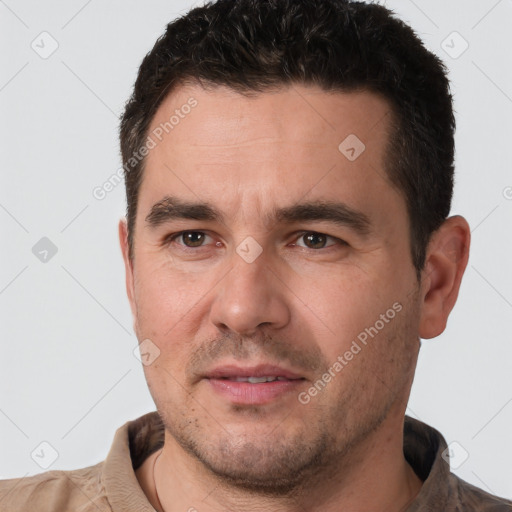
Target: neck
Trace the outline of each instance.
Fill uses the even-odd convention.
[[[379,429],[370,435],[341,460],[336,461],[336,468],[329,467],[318,473],[318,477],[305,483],[290,496],[265,496],[234,487],[220,479],[179,446],[171,435],[166,431],[163,449],[149,457],[137,473],[141,485],[152,505],[160,512],[176,512],[186,510],[208,512],[243,509],[247,512],[269,510],[280,512],[295,512],[299,510],[330,512],[345,510],[379,510],[385,512],[404,511],[420,490],[422,483],[404,458],[403,451],[403,410],[394,414],[390,413]],[[155,466],[153,479],[153,465],[158,456],[158,462]]]

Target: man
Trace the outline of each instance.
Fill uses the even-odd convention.
[[[52,472],[0,484],[1,510],[228,511],[512,511],[512,503],[477,489],[449,472],[444,438],[435,429],[405,415],[421,341],[441,334],[455,302],[468,258],[470,235],[468,223],[460,216],[449,217],[453,183],[454,123],[449,86],[442,63],[424,48],[412,31],[382,6],[338,0],[218,0],[173,22],[144,60],[121,123],[121,147],[125,170],[128,210],[118,229],[126,268],[126,283],[148,384],[158,410],[120,427],[106,461],[82,470]]]

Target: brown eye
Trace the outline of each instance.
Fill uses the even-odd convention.
[[[327,235],[319,233],[311,232],[313,233],[308,233],[302,236],[302,238],[306,246],[313,249],[320,249],[325,247],[327,242]]]
[[[198,247],[202,245],[206,237],[205,233],[193,231],[189,231],[187,232],[183,232],[180,237],[182,240],[184,245],[188,247]]]
[[[294,245],[304,248],[316,250],[327,249],[333,246],[349,246],[344,240],[322,233],[318,232],[302,232],[299,236],[295,244]]]

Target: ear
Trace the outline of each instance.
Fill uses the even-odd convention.
[[[128,232],[126,218],[122,218],[119,222],[118,230],[120,245],[125,267],[125,278],[127,295],[130,303],[135,330],[136,332],[136,308],[134,286],[134,278],[133,263],[130,258],[129,255]]]
[[[469,258],[470,236],[470,229],[466,220],[460,216],[455,216],[447,219],[433,235],[427,249],[425,266],[422,272],[421,281],[422,298],[419,334],[421,338],[428,339],[438,336],[445,330],[448,317],[455,304],[464,272]]]

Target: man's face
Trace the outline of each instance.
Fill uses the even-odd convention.
[[[208,91],[190,85],[173,92],[159,108],[149,132],[157,144],[148,154],[139,196],[135,232],[135,264],[127,266],[128,286],[138,340],[158,349],[161,355],[144,368],[152,396],[164,421],[169,439],[216,473],[240,485],[287,488],[322,466],[332,464],[391,417],[399,418],[408,397],[418,349],[418,308],[416,275],[410,257],[409,223],[404,199],[385,177],[385,154],[390,116],[388,102],[370,93],[327,93],[316,88],[298,86],[248,98],[222,87]],[[178,108],[181,118],[165,131],[158,127],[167,122]],[[192,108],[182,108],[192,97],[198,103]],[[167,209],[154,207],[168,197]],[[277,380],[260,382],[262,376]]]

